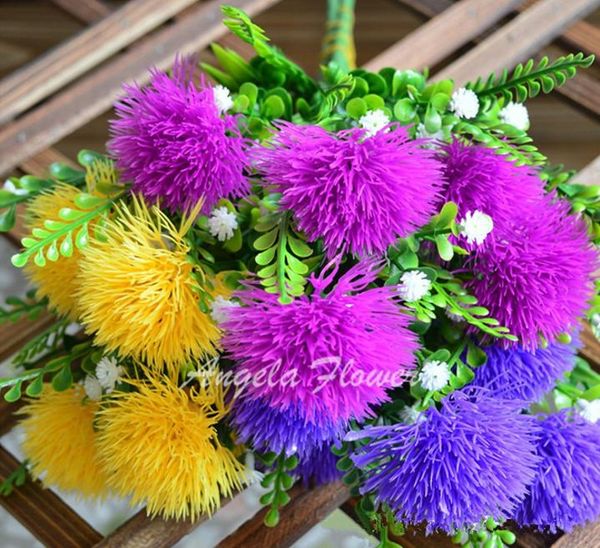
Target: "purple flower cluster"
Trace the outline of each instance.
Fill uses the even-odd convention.
[[[343,474],[337,468],[338,457],[331,451],[331,444],[324,443],[316,448],[308,455],[300,460],[298,466],[293,472],[302,480],[304,486],[315,485],[322,485],[333,482],[341,478]]]
[[[404,237],[426,223],[435,210],[442,182],[440,165],[433,151],[423,146],[423,142],[410,140],[407,128],[394,126],[367,138],[365,131],[357,128],[332,134],[319,126],[299,126],[282,122],[268,147],[257,148],[254,154],[256,168],[263,174],[266,182],[282,194],[281,206],[292,212],[300,230],[305,232],[310,241],[323,239],[328,256],[332,257],[345,250],[358,255],[384,252],[399,237]]]
[[[342,275],[330,292],[324,293],[338,271],[334,260],[320,277],[310,277],[315,292],[310,296],[305,295],[288,304],[281,304],[276,296],[259,289],[247,289],[237,294],[243,306],[231,309],[229,320],[223,324],[225,331],[223,346],[236,363],[236,367],[256,378],[267,376],[269,381],[247,387],[248,395],[261,398],[271,406],[283,411],[300,405],[308,420],[324,416],[329,417],[336,423],[353,419],[359,420],[371,414],[371,406],[387,400],[387,389],[402,383],[415,365],[413,353],[417,348],[416,336],[408,329],[410,319],[397,304],[394,287],[366,288],[376,278],[379,267],[374,261],[361,262]]]
[[[539,424],[541,430],[537,444],[537,453],[540,459],[535,480],[529,489],[529,493],[513,516],[520,525],[527,526],[535,526],[540,529],[554,532],[558,529],[569,531],[577,526],[596,519],[600,516],[600,423],[592,424],[573,414],[571,410],[567,409],[556,414],[545,417]]]
[[[487,362],[476,370],[472,385],[488,388],[499,397],[507,399],[514,399],[529,403],[539,401],[565,373],[573,368],[579,343],[577,338],[570,344],[553,343],[544,348],[538,348],[534,350],[527,350],[520,347],[505,348],[497,344],[484,348],[487,358]]]
[[[416,525],[425,523],[428,533],[438,529],[452,534],[457,528],[470,527],[487,517],[505,518],[511,515],[517,505],[525,496],[527,486],[533,479],[538,458],[534,452],[535,430],[534,418],[520,413],[520,402],[498,399],[482,389],[466,389],[452,393],[442,401],[440,410],[431,406],[415,424],[373,427],[346,435],[348,442],[359,437],[371,439],[351,457],[356,466],[364,471],[366,479],[361,491],[375,493],[378,500],[388,505],[395,513],[399,521]]]
[[[221,115],[216,104],[212,88],[205,85],[196,86],[192,80],[193,69],[188,59],[176,62],[173,77],[155,70],[148,88],[130,84],[124,87],[125,94],[115,105],[117,119],[110,122],[112,137],[108,144],[109,151],[117,160],[117,166],[122,170],[124,179],[132,181],[132,190],[141,193],[149,202],[159,202],[172,210],[185,209],[194,205],[203,197],[205,201],[202,212],[208,213],[220,198],[227,197],[240,197],[247,193],[248,185],[243,172],[247,164],[244,140],[239,131],[236,118],[227,114]]]

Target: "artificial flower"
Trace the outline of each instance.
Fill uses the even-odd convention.
[[[424,272],[417,270],[411,270],[402,274],[398,288],[398,292],[400,296],[404,301],[411,302],[417,301],[429,294],[432,284],[431,282]]]
[[[220,295],[217,295],[214,299],[212,303],[211,310],[211,316],[213,320],[218,326],[222,326],[229,318],[229,312],[231,308],[235,308],[241,306],[239,303],[230,299],[227,299]]]
[[[598,423],[600,420],[600,399],[590,401],[581,399],[576,402],[576,409],[579,415],[583,418],[588,422],[594,424]]]
[[[526,494],[528,484],[533,480],[537,458],[534,450],[535,422],[531,417],[521,414],[518,403],[491,397],[486,391],[464,389],[452,393],[442,401],[440,410],[433,406],[423,413],[423,418],[413,424],[370,427],[360,432],[350,432],[346,437],[347,441],[370,438],[351,458],[366,476],[361,492],[375,492],[376,500],[388,505],[401,523],[417,525],[425,523],[427,532],[438,530],[452,533],[457,529],[471,526],[490,516],[499,519],[507,518]]]
[[[472,90],[462,87],[454,91],[452,95],[448,109],[460,118],[467,119],[471,119],[475,117],[479,110],[479,101],[477,95]]]
[[[117,160],[117,166],[122,170],[124,180],[130,180],[134,191],[142,194],[150,202],[159,202],[172,210],[188,209],[204,198],[204,213],[210,212],[219,199],[226,197],[239,197],[247,193],[248,187],[244,174],[246,165],[245,144],[234,116],[221,113],[226,104],[225,94],[202,83],[199,87],[194,84],[190,62],[178,60],[172,76],[154,70],[149,86],[143,87],[136,84],[124,86],[125,94],[115,105],[117,118],[110,122],[112,136],[107,148]]]
[[[395,289],[390,286],[366,289],[376,278],[379,267],[373,260],[357,264],[342,276],[327,294],[326,289],[331,286],[337,271],[337,261],[333,260],[318,277],[313,275],[309,278],[314,290],[313,294],[301,296],[289,304],[281,304],[276,295],[252,288],[236,294],[243,306],[229,310],[230,319],[223,324],[225,331],[223,346],[236,364],[237,369],[252,375],[267,375],[271,382],[253,385],[247,389],[282,410],[300,404],[310,419],[314,414],[331,416],[335,422],[363,418],[371,413],[371,406],[386,400],[386,390],[403,382],[415,366],[413,353],[417,348],[416,338],[408,328],[409,318],[395,301]]]
[[[211,235],[217,238],[218,241],[222,242],[231,239],[234,235],[234,231],[238,228],[238,224],[235,213],[230,211],[224,206],[222,206],[213,210],[208,220],[208,228]]]
[[[98,401],[102,398],[103,388],[100,382],[95,376],[88,374],[84,379],[83,383],[83,387],[86,395],[90,400],[94,401]]]
[[[222,445],[217,434],[217,425],[226,412],[221,386],[213,381],[188,390],[178,387],[176,382],[165,376],[159,378],[149,372],[146,380],[129,380],[135,391],[115,392],[98,413],[98,430],[97,441],[98,453],[110,485],[119,495],[131,497],[131,505],[146,504],[148,514],[154,516],[159,514],[165,518],[196,520],[202,514],[210,514],[220,507],[221,498],[230,495],[245,482],[244,467],[227,447]]]
[[[418,378],[420,383],[426,390],[435,391],[441,390],[443,388],[447,385],[450,379],[450,368],[446,362],[435,360],[431,360],[424,363],[419,373]]]
[[[388,126],[392,120],[380,109],[378,109],[369,111],[359,118],[358,123],[359,127],[365,130],[367,137],[371,137]]]
[[[101,358],[96,367],[95,373],[97,378],[103,389],[104,389],[108,392],[112,391],[119,380],[120,380],[123,373],[123,368],[120,366],[115,358],[111,358],[104,356],[106,357]]]
[[[568,408],[543,418],[539,422],[539,433],[536,446],[540,460],[534,481],[529,488],[527,496],[514,513],[514,518],[522,526],[534,526],[541,530],[549,530],[554,533],[559,529],[568,532],[575,527],[597,519],[600,514],[600,424],[591,424],[575,414]]]
[[[342,477],[343,473],[338,470],[337,465],[339,458],[332,451],[331,444],[324,443],[312,451],[309,455],[299,460],[298,465],[293,471],[293,474],[299,477],[305,487],[313,485],[319,486],[334,482]]]
[[[282,122],[269,145],[255,149],[254,155],[256,168],[264,175],[266,184],[271,185],[281,194],[281,207],[292,212],[300,230],[312,241],[322,238],[328,255],[332,257],[345,250],[358,255],[383,252],[400,237],[406,236],[427,222],[433,213],[442,182],[439,163],[435,157],[435,152],[423,147],[423,142],[410,140],[407,127],[391,126],[388,132],[380,131],[364,140],[364,130],[357,128],[332,134],[319,126],[299,126]]]
[[[33,477],[42,481],[45,486],[58,488],[65,491],[79,493],[88,497],[102,497],[106,494],[107,477],[101,467],[96,447],[96,435],[94,429],[95,414],[98,409],[98,403],[87,399],[82,387],[77,385],[59,393],[46,384],[39,398],[29,400],[17,413],[24,417],[19,423],[24,432],[23,451],[31,465],[30,469]]]
[[[472,211],[474,212],[468,211],[462,220],[459,225],[461,236],[464,237],[469,245],[474,244],[478,246],[483,244],[487,237],[493,231],[493,219],[488,215],[478,210]]]
[[[217,85],[212,88],[214,97],[214,101],[218,110],[220,114],[223,114],[230,110],[233,106],[233,100],[230,91],[225,87],[221,85]]]
[[[498,116],[502,122],[509,124],[520,130],[524,131],[529,128],[529,115],[526,107],[522,103],[509,102],[506,106],[501,109]]]

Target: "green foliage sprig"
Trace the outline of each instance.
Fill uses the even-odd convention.
[[[255,256],[255,261],[259,268],[257,274],[261,279],[261,283],[267,293],[278,293],[280,302],[289,304],[295,296],[303,295],[309,268],[302,260],[312,256],[312,250],[294,231],[291,226],[289,212],[281,214],[272,213],[262,217],[256,225],[255,230],[262,234],[253,242],[253,248],[260,252]]]
[[[549,93],[575,76],[578,68],[588,68],[594,62],[594,55],[585,56],[582,52],[559,57],[550,63],[548,57],[544,56],[537,64],[531,59],[526,63],[517,65],[509,78],[509,70],[504,70],[497,78],[494,72],[486,79],[480,78],[473,83],[468,83],[467,87],[473,90],[481,98],[496,96],[502,97],[506,101],[524,102],[526,99],[536,97],[540,92]]]
[[[269,527],[274,527],[279,523],[280,515],[279,509],[289,503],[291,499],[287,491],[291,489],[295,482],[295,478],[293,474],[294,469],[298,466],[298,457],[294,455],[287,457],[283,454],[277,455],[271,452],[264,455],[257,455],[262,462],[271,469],[264,477],[261,483],[262,487],[270,490],[260,497],[260,503],[264,506],[269,506],[270,508],[266,514],[264,520],[265,525]]]
[[[16,223],[17,209],[17,205],[27,201],[38,194],[45,189],[52,186],[52,181],[28,175],[19,178],[13,177],[9,178],[8,182],[14,187],[14,190],[5,187],[0,189],[0,232],[7,232],[13,229]]]
[[[43,228],[33,228],[31,235],[22,239],[22,244],[25,249],[11,258],[12,264],[18,268],[24,267],[32,257],[37,266],[42,267],[46,265],[46,260],[55,261],[61,256],[70,257],[74,253],[73,240],[77,249],[83,249],[89,242],[89,226],[91,222],[98,222],[100,217],[105,217],[114,203],[114,199],[98,197],[87,193],[80,193],[74,200],[75,208],[62,208],[58,215],[60,220],[45,219]]]
[[[51,354],[61,347],[69,321],[65,319],[61,319],[56,322],[46,329],[41,333],[26,343],[19,351],[12,360],[12,364],[17,367],[21,366],[28,367],[29,362],[40,356]]]
[[[47,299],[38,300],[35,296],[35,290],[31,290],[26,293],[24,298],[13,296],[6,298],[6,307],[0,307],[0,324],[4,323],[13,322],[26,318],[30,320],[35,320],[48,305]]]
[[[0,496],[9,496],[13,492],[15,488],[23,486],[29,477],[28,467],[29,461],[26,459],[19,463],[16,469],[9,474],[0,484]]]

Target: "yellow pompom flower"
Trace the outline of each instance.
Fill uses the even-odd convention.
[[[149,210],[141,200],[134,199],[133,207],[119,206],[115,218],[107,222],[103,230],[104,237],[94,241],[84,250],[81,262],[77,296],[80,310],[80,318],[88,333],[94,333],[97,343],[112,351],[144,361],[157,369],[166,365],[173,372],[186,362],[215,354],[220,332],[208,313],[204,313],[199,306],[199,293],[207,280],[202,272],[191,264],[188,257],[189,247],[184,237],[194,217],[192,213],[179,229],[155,206]]]
[[[37,288],[38,297],[47,297],[51,308],[55,309],[60,314],[75,320],[77,307],[75,297],[76,282],[80,253],[74,245],[72,257],[59,256],[56,261],[47,261],[46,266],[40,267],[30,261],[24,269],[26,275]],[[58,184],[50,190],[42,193],[32,200],[27,207],[25,222],[26,226],[30,231],[34,229],[44,229],[44,220],[50,220],[56,221],[60,220],[58,213],[63,208],[73,208],[75,198],[81,191],[75,187],[65,184]]]
[[[32,476],[41,479],[46,486],[80,493],[88,497],[103,497],[107,491],[107,478],[99,464],[94,427],[95,414],[98,409],[98,403],[86,399],[82,387],[78,385],[58,393],[46,385],[40,397],[29,401],[19,412],[24,418],[20,423],[26,435],[22,446],[26,457],[30,460]]]
[[[222,389],[213,382],[198,390],[181,388],[167,376],[160,379],[151,376],[146,380],[130,381],[137,391],[117,393],[104,404],[98,415],[98,449],[102,463],[109,477],[109,484],[119,495],[131,497],[132,506],[145,502],[149,516],[160,514],[165,518],[196,520],[202,514],[210,514],[220,507],[221,496],[229,496],[245,482],[245,469],[229,449],[221,445],[216,433],[216,425],[226,412]]]

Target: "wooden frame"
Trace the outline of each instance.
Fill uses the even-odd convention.
[[[245,45],[225,37],[219,10],[220,0],[171,0],[132,0],[114,12],[101,0],[52,0],[56,4],[90,26],[85,31],[0,82],[0,142],[0,174],[17,170],[41,175],[52,161],[70,161],[50,146],[109,108],[124,80],[143,80],[148,66],[167,67],[177,52],[186,53],[203,49],[212,41],[221,39],[247,57],[250,53]],[[518,0],[400,0],[405,5],[431,20],[366,65],[372,71],[387,66],[414,68],[436,65],[472,41],[477,45],[432,77],[453,77],[461,83],[485,73],[512,66],[533,54],[562,55],[566,50],[559,44],[548,45],[557,38],[575,49],[600,55],[600,29],[579,19],[600,5],[600,0],[544,0],[525,2]],[[27,527],[35,537],[48,546],[168,547],[200,524],[148,518],[142,510],[105,539],[52,492],[42,488],[39,482],[30,481],[7,497],[0,497],[0,503]],[[264,527],[262,511],[221,542],[220,546],[289,546],[338,506],[352,517],[353,511],[349,493],[340,482],[313,490],[294,486],[291,503],[282,509],[281,523],[275,530]],[[583,72],[558,90],[559,95],[594,117],[600,116],[600,81]],[[0,361],[52,324],[53,318],[46,314],[37,320],[0,327]],[[518,546],[552,546],[559,548],[590,546],[600,537],[600,527],[598,523],[557,539],[526,533],[519,537]],[[600,345],[587,328],[583,336],[585,357],[598,367],[600,363]],[[447,539],[410,535],[400,541],[407,547],[446,546]],[[228,0],[253,15],[268,8],[278,0]],[[0,402],[0,434],[13,427],[15,406]],[[19,462],[0,446],[0,479],[6,478]],[[599,182],[600,156],[577,176],[582,183]],[[22,233],[18,226],[7,237],[17,246]],[[126,18],[128,33],[122,33],[122,19]],[[508,14],[517,15],[502,26]],[[164,24],[174,16],[174,23]],[[436,40],[443,33],[445,41]]]

